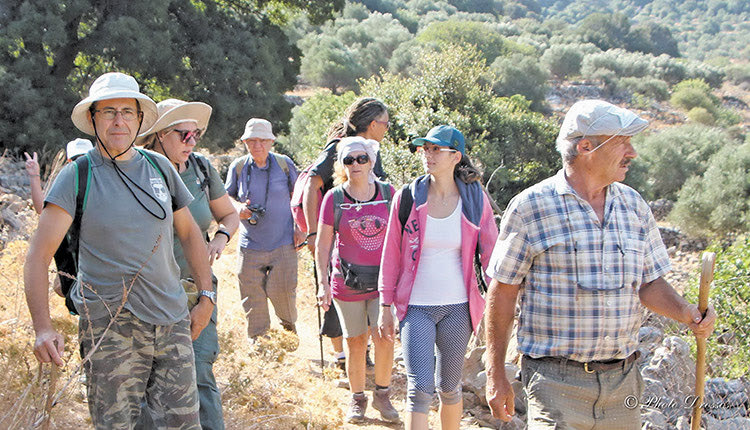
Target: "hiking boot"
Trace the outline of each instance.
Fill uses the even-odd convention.
[[[373,392],[373,400],[372,404],[373,408],[379,411],[383,420],[389,422],[399,422],[400,420],[398,412],[391,403],[390,398],[390,388],[382,389],[376,388]]]
[[[335,366],[341,370],[341,371],[346,372],[346,357],[340,357],[336,359]]]
[[[297,333],[296,326],[294,323],[290,323],[282,321],[280,323],[283,329],[287,331],[295,334]]]
[[[356,393],[352,395],[351,402],[346,417],[347,422],[352,423],[359,423],[365,420],[365,412],[367,408],[367,404],[368,400],[367,396],[363,393]]]

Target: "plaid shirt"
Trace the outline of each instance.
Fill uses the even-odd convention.
[[[599,221],[591,205],[575,193],[561,170],[558,174],[524,191],[511,201],[503,217],[497,241],[487,273],[500,282],[515,285],[522,284],[518,343],[521,352],[535,358],[548,356],[561,357],[583,362],[626,358],[637,349],[642,315],[638,292],[641,284],[651,282],[670,271],[670,262],[650,208],[636,191],[620,183],[612,183],[607,189],[603,222]]]

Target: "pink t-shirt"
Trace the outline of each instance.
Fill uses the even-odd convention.
[[[352,264],[372,266],[379,266],[383,244],[385,239],[389,207],[387,202],[363,205],[357,210],[356,206],[342,209],[339,225],[339,230],[336,235],[331,257],[333,269],[330,281],[333,297],[342,301],[356,301],[373,299],[378,296],[377,290],[370,293],[364,293],[350,288],[345,284],[341,271],[340,256]],[[321,220],[324,224],[334,226],[333,193],[329,191],[324,197],[321,207]],[[376,187],[376,194],[369,202],[383,200],[380,190]],[[356,203],[344,192],[344,203]],[[394,193],[393,186],[387,185],[391,190],[391,197]]]

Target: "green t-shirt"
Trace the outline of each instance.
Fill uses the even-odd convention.
[[[194,153],[199,162],[208,168],[208,184],[205,192],[201,188],[202,171],[200,167],[188,161],[187,169],[180,174],[181,179],[187,187],[194,200],[187,206],[200,229],[204,237],[211,224],[213,217],[210,209],[209,202],[213,200],[217,199],[226,194],[223,183],[218,172],[204,156],[197,153]],[[180,269],[181,274],[181,278],[191,277],[190,269],[185,258],[180,241],[175,237],[174,244],[174,255]]]

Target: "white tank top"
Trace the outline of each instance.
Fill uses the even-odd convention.
[[[465,303],[468,299],[461,266],[461,227],[462,203],[461,198],[452,214],[445,218],[434,218],[427,215],[424,237],[419,264],[409,302],[410,305],[443,305]]]

